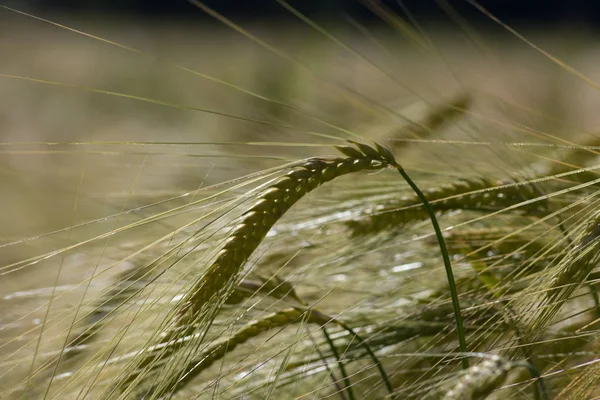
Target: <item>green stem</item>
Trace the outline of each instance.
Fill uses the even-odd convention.
[[[515,362],[513,367],[522,367],[527,368],[532,376],[535,380],[535,385],[534,398],[537,400],[548,400],[548,395],[547,390],[545,386],[544,381],[536,367],[532,363],[528,362]]]
[[[459,348],[462,353],[467,353],[467,348],[463,324],[457,290],[449,256],[442,233],[436,218],[435,213],[425,196],[400,165],[396,164],[395,166],[401,175],[424,205],[429,216],[435,232],[442,256],[447,276],[453,306],[459,344]],[[461,362],[464,370],[469,368],[469,361],[465,356]]]
[[[385,371],[381,363],[370,347],[366,341],[361,338],[351,327],[344,323],[337,320],[332,321],[337,324],[348,332],[357,339],[361,347],[365,350],[376,365],[387,389],[389,394],[393,394],[394,392],[393,388]]]
[[[331,349],[332,352],[338,363],[341,375],[344,382],[345,388],[345,393],[346,391],[350,400],[355,400],[352,388],[351,383],[348,376],[339,353],[327,331],[325,325],[321,329],[326,340]],[[343,395],[343,391],[340,391],[340,394]]]

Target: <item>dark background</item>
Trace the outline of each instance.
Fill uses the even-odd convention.
[[[202,18],[207,16],[185,0],[15,0],[7,2],[12,6],[30,11],[119,14],[144,18]],[[563,22],[581,22],[600,28],[600,0],[479,0],[481,4],[506,23],[532,23],[537,24]],[[334,18],[342,13],[347,14],[364,22],[374,22],[379,20],[358,0],[292,0],[288,2],[309,16],[329,17]],[[205,4],[226,16],[249,19],[273,19],[288,13],[273,0],[205,0]],[[435,0],[404,0],[404,5],[416,16],[434,18],[447,19],[436,4]],[[482,15],[464,0],[446,0],[471,22],[487,20]],[[396,0],[381,0],[390,8],[402,15],[401,8]]]

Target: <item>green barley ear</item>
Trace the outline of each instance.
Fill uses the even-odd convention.
[[[160,351],[142,357],[133,368],[133,372],[121,379],[117,384],[117,390],[123,391],[133,384],[146,369],[153,370],[159,361],[172,355],[186,344],[178,339],[192,334],[198,331],[197,323],[204,322],[209,328],[216,311],[225,300],[246,261],[251,257],[271,228],[292,206],[306,194],[323,184],[349,173],[372,170],[379,170],[390,166],[391,153],[380,154],[374,147],[350,141],[356,151],[343,147],[341,151],[352,155],[344,158],[312,158],[301,163],[262,192],[255,203],[242,216],[205,274],[198,278],[185,297],[181,299],[175,308],[176,314],[159,342]],[[199,340],[203,340],[206,329]],[[172,343],[168,346],[161,346],[166,343]]]
[[[448,124],[459,119],[465,115],[471,107],[473,103],[473,96],[467,92],[463,92],[455,95],[442,104],[427,105],[428,108],[423,115],[409,117],[396,114],[393,110],[389,110],[394,114],[405,120],[405,124],[399,127],[383,122],[375,123],[375,127],[366,127],[367,131],[378,132],[373,136],[380,140],[388,142],[391,148],[398,154],[406,152],[414,139],[423,140],[441,132]]]
[[[549,212],[548,202],[538,188],[531,184],[515,182],[505,183],[498,183],[486,178],[467,178],[438,187],[429,189],[424,192],[435,211],[442,212],[457,210],[466,210],[485,213],[500,211],[524,203],[514,210],[533,216],[543,216]],[[419,205],[420,200],[416,197],[406,200],[394,200],[378,205],[378,210],[376,214],[363,216],[358,219],[346,223],[353,236],[367,235],[398,228],[413,222],[426,219],[429,214]]]
[[[216,344],[212,345],[182,368],[182,373],[172,374],[171,378],[164,382],[145,390],[143,396],[144,397],[160,398],[167,394],[171,396],[179,390],[186,386],[189,382],[211,366],[217,361],[223,358],[228,353],[234,351],[236,347],[261,334],[276,328],[303,322],[324,325],[328,323],[328,319],[318,312],[313,312],[296,308],[291,308],[267,315],[261,319],[253,320],[242,328],[232,336]]]
[[[430,132],[436,132],[443,128],[447,124],[452,121],[463,116],[469,109],[472,106],[473,100],[472,96],[468,92],[458,94],[454,97],[446,104],[433,106],[424,117],[413,126],[408,127],[408,131],[419,136],[426,135]]]
[[[345,158],[323,159],[313,158],[295,168],[263,192],[254,206],[246,212],[205,276],[199,280],[189,296],[185,299],[179,314],[191,314],[176,324],[188,324],[186,318],[194,319],[206,303],[224,288],[231,278],[237,275],[241,267],[259,245],[270,229],[288,209],[306,194],[322,184],[348,173],[384,168],[389,165],[386,155],[379,154],[373,147],[362,144],[357,144],[358,151],[351,151],[346,148],[342,149],[352,155]]]

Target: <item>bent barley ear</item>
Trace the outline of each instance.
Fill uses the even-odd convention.
[[[229,338],[212,345],[184,366],[181,373],[173,374],[166,382],[162,382],[159,378],[160,383],[153,386],[149,389],[142,390],[145,393],[139,393],[140,397],[147,398],[147,397],[160,398],[165,395],[171,396],[184,387],[191,381],[217,361],[223,358],[227,354],[235,350],[236,347],[261,334],[278,327],[282,327],[301,322],[310,323],[314,323],[322,325],[327,324],[328,320],[321,317],[322,314],[296,308],[290,308],[278,312],[272,313],[261,319],[251,321]]]
[[[167,331],[162,334],[158,345],[162,350],[142,357],[133,368],[133,372],[121,379],[117,384],[117,390],[126,390],[146,368],[154,369],[159,361],[172,355],[185,345],[185,341],[179,339],[197,333],[199,321],[204,321],[208,327],[214,318],[216,312],[226,299],[244,265],[258,247],[274,224],[299,200],[306,194],[321,185],[349,173],[371,170],[378,170],[389,166],[390,155],[381,153],[371,146],[351,141],[355,147],[354,151],[344,146],[340,151],[352,155],[344,158],[311,158],[300,164],[263,191],[258,197],[258,201],[241,216],[222,249],[205,274],[199,277],[188,292],[175,307],[176,313]],[[163,345],[170,342],[169,346]]]
[[[345,158],[324,159],[312,158],[295,168],[261,194],[257,203],[246,212],[238,225],[231,234],[224,250],[210,268],[206,275],[200,279],[191,293],[185,300],[184,310],[190,309],[192,315],[197,314],[204,305],[226,286],[227,282],[238,273],[242,265],[252,254],[271,228],[283,214],[307,193],[324,183],[351,172],[358,172],[364,170],[380,169],[390,165],[387,161],[388,155],[384,156],[368,145],[356,144],[357,149],[351,150],[346,146],[342,149],[353,156]],[[374,165],[372,161],[380,161]]]
[[[490,179],[482,177],[465,179],[466,178],[425,191],[425,195],[435,211],[442,212],[457,210],[466,210],[478,212],[493,212],[516,206],[522,203],[524,204],[520,207],[514,209],[529,215],[539,217],[545,215],[549,212],[549,204],[540,191],[531,184],[514,182],[500,184]],[[392,200],[377,206],[377,213],[363,216],[358,219],[346,223],[353,236],[373,234],[386,230],[391,229],[428,218],[416,195],[407,200]]]
[[[465,114],[465,113],[471,106],[473,102],[473,98],[469,93],[465,92],[457,95],[447,104],[436,107],[435,106],[420,124],[433,132],[449,121]]]
[[[424,111],[424,115],[414,116],[409,116],[404,113],[400,114],[396,114],[393,110],[389,110],[405,121],[399,128],[395,121],[392,125],[386,121],[380,121],[365,127],[367,132],[373,132],[375,137],[379,140],[389,141],[390,147],[399,154],[405,153],[416,138],[418,142],[439,133],[451,122],[457,120],[464,116],[471,106],[473,102],[473,98],[468,92],[461,92],[444,102],[438,104],[428,105],[424,105],[429,108]]]

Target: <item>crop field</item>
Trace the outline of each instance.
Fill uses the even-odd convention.
[[[284,16],[274,21],[244,21],[192,0],[201,20],[163,21],[36,13],[0,6],[0,399],[474,399],[600,399],[600,191],[600,70],[597,32],[567,25],[548,27],[508,25],[472,1],[487,23],[471,23],[441,0],[445,23],[395,13],[373,1],[365,1],[379,21],[368,25],[343,14],[334,20],[304,15],[300,3],[276,0]]]

